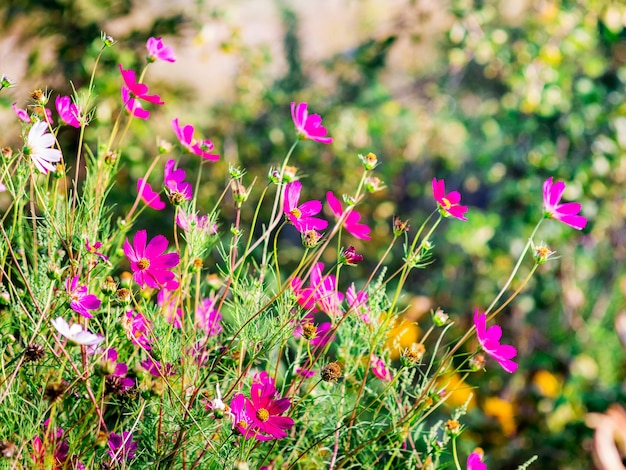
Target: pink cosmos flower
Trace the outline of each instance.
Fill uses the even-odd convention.
[[[74,104],[72,100],[69,96],[65,96],[57,95],[55,102],[57,111],[62,121],[71,126],[76,128],[80,128],[80,123],[79,119],[80,113],[80,109]]]
[[[373,374],[379,379],[384,381],[388,381],[392,379],[390,371],[388,370],[384,361],[376,355],[372,354],[371,357],[371,369]]]
[[[12,102],[12,107],[17,117],[24,122],[28,122],[27,123],[31,122],[31,119],[28,113],[25,109],[21,109],[17,107],[17,102]]]
[[[476,329],[476,333],[478,340],[481,345],[483,350],[497,361],[505,371],[512,373],[516,371],[519,365],[511,360],[517,355],[517,349],[513,346],[500,344],[500,340],[502,335],[502,330],[500,326],[494,325],[488,328],[486,326],[486,314],[480,314],[477,309],[474,314],[474,322]]]
[[[565,189],[565,182],[559,182],[553,183],[553,178],[551,177],[544,182],[543,189],[544,218],[552,218],[560,221],[578,230],[584,229],[588,221],[585,217],[578,215],[581,209],[581,204],[574,202],[559,204]]]
[[[186,200],[191,200],[193,196],[191,184],[184,181],[186,175],[184,170],[180,169],[174,169],[176,162],[174,159],[169,159],[165,165],[164,172],[164,184],[169,191],[171,195],[180,195],[180,197]]]
[[[158,193],[154,191],[149,183],[142,178],[139,178],[137,182],[137,189],[141,199],[142,199],[147,206],[152,208],[156,210],[163,210],[166,205],[164,201],[162,201]]]
[[[151,340],[148,336],[151,329],[151,325],[149,322],[141,313],[130,310],[122,318],[122,324],[128,339],[134,344],[146,350],[151,350]]]
[[[128,367],[126,363],[122,362],[117,363],[118,354],[116,350],[110,347],[106,352],[104,357],[101,362],[105,370],[112,370],[112,372],[106,376],[105,381],[106,391],[114,393],[122,393],[132,388],[135,384],[134,378],[126,377],[128,371]]]
[[[369,234],[371,230],[367,225],[359,223],[361,216],[357,211],[352,210],[343,221],[343,225],[346,230],[347,231],[357,238],[366,240],[370,240],[371,238]],[[333,213],[338,219],[341,218],[344,213],[341,203],[330,190],[327,194],[327,201],[330,208]]]
[[[135,72],[132,70],[125,70],[120,63],[119,68],[127,89],[132,97],[134,97],[151,103],[161,105],[165,103],[161,100],[159,96],[155,94],[151,95],[148,94],[148,86],[142,83],[137,83]]]
[[[432,182],[433,195],[439,206],[440,213],[445,217],[452,216],[464,221],[468,219],[464,215],[468,208],[459,204],[461,197],[459,191],[453,191],[447,194],[445,192],[445,183],[443,179],[438,181],[435,177]]]
[[[35,166],[41,173],[46,174],[50,171],[54,171],[57,167],[53,164],[62,160],[62,154],[60,150],[51,147],[55,144],[55,136],[47,132],[48,128],[48,123],[41,121],[37,121],[31,128],[28,135],[26,144],[23,149],[24,155],[31,158]]]
[[[472,452],[474,453],[469,454],[467,461],[467,470],[487,470],[487,467],[485,463],[483,463],[481,454],[477,452]]]
[[[211,152],[214,147],[213,143],[209,140],[204,140],[198,141],[193,138],[194,132],[194,127],[191,125],[187,125],[181,128],[178,121],[178,117],[172,120],[172,126],[180,142],[188,151],[205,159],[212,161],[216,161],[220,158],[219,154],[212,154]]]
[[[132,70],[125,70],[120,63],[119,66],[120,71],[125,84],[121,89],[122,98],[126,109],[132,115],[142,119],[148,119],[150,112],[144,109],[136,99],[138,99],[155,104],[162,105],[164,103],[157,94],[149,95],[147,85],[137,82],[135,72]]]
[[[203,298],[201,301],[196,310],[195,319],[195,325],[200,329],[208,336],[218,336],[222,331],[221,321],[222,317],[220,312],[215,309],[216,305],[216,298]]]
[[[92,245],[90,243],[88,239],[86,239],[85,247],[87,251],[88,252],[99,257],[104,261],[108,261],[108,257],[102,253],[98,251],[97,250],[101,248],[102,244],[101,242],[97,241]]]
[[[366,324],[370,324],[370,310],[367,304],[369,295],[363,291],[356,291],[355,285],[351,284],[348,288],[346,292],[346,299],[350,310],[356,312]]]
[[[164,287],[174,290],[178,284],[175,280],[175,275],[170,271],[173,267],[177,266],[180,260],[178,253],[164,253],[168,246],[168,240],[162,235],[156,235],[146,246],[147,235],[145,230],[141,230],[135,234],[132,247],[127,237],[124,244],[124,253],[130,262],[133,273],[134,280],[142,287],[147,286],[158,289]]]
[[[198,217],[196,214],[190,214],[180,210],[176,213],[176,222],[179,227],[185,231],[196,230],[203,232],[207,235],[215,235],[218,231],[217,223],[211,223],[211,222],[207,215]]]
[[[291,104],[291,110],[292,118],[300,138],[306,140],[313,140],[320,143],[328,144],[332,143],[332,137],[326,137],[327,129],[322,126],[322,118],[317,114],[309,115],[307,108],[308,104],[304,102],[297,104],[293,101]]]
[[[315,306],[320,310],[332,317],[339,317],[342,313],[341,305],[344,298],[344,294],[338,291],[337,280],[335,276],[331,274],[323,275],[324,267],[323,263],[319,262],[312,268],[310,279],[310,286],[303,288],[301,279],[296,276],[292,281],[292,289],[296,297],[297,303],[304,309],[311,309]]]
[[[163,365],[158,361],[155,360],[150,357],[148,359],[140,362],[140,364],[148,373],[154,377],[159,377],[163,376],[165,377],[175,375],[175,372],[172,364],[170,363]]]
[[[300,233],[304,233],[308,230],[323,230],[328,226],[328,222],[322,219],[312,217],[322,211],[322,203],[317,200],[312,200],[304,203],[298,206],[302,185],[299,181],[294,181],[286,185],[285,189],[284,212],[288,219]]]
[[[255,433],[252,428],[253,422],[249,415],[248,415],[246,403],[246,398],[244,394],[238,393],[232,399],[230,405],[231,417],[233,425],[246,439],[254,438]]]
[[[131,116],[136,117],[143,120],[147,120],[150,115],[149,111],[143,108],[143,107],[139,101],[132,97],[130,91],[126,87],[122,87],[121,92],[122,99],[126,110]]]
[[[162,309],[163,314],[168,322],[175,328],[182,329],[182,321],[183,311],[178,306],[180,299],[180,295],[178,290],[171,290],[164,288],[159,291],[157,298],[157,303]]]
[[[132,435],[130,432],[124,431],[121,436],[115,433],[110,433],[108,443],[109,448],[107,451],[113,462],[116,462],[123,465],[123,462],[132,460],[135,456],[136,451],[138,447],[138,443],[132,440]]]
[[[294,424],[294,420],[290,417],[280,415],[288,409],[291,403],[290,398],[279,398],[273,380],[265,371],[256,376],[250,391],[250,399],[246,399],[246,411],[252,422],[252,426],[256,433],[254,437],[258,440],[284,439],[287,435],[285,431],[291,428]]]
[[[170,62],[172,63],[176,61],[173,50],[170,46],[164,46],[161,38],[159,36],[158,38],[150,37],[147,41],[146,46],[148,53],[148,61],[153,62],[156,60],[160,60]]]
[[[66,290],[70,298],[70,308],[81,315],[86,318],[93,318],[93,316],[88,310],[97,310],[101,304],[101,300],[96,295],[88,293],[88,287],[85,285],[78,285],[79,276],[75,276],[73,277],[67,277],[65,284]]]

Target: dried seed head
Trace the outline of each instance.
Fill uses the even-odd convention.
[[[411,367],[415,366],[419,364],[422,358],[425,353],[425,346],[421,343],[413,343],[410,347],[405,349],[402,354],[401,359],[402,365],[406,367]]]
[[[317,332],[317,328],[314,324],[310,322],[307,322],[302,325],[302,336],[308,340],[311,340],[315,338]]]
[[[45,350],[44,346],[36,343],[32,343],[27,345],[24,352],[24,360],[27,362],[37,362],[45,357]]]
[[[59,382],[49,382],[46,386],[44,393],[44,397],[51,402],[54,402],[61,399],[61,398],[67,389],[67,383],[63,381]]]
[[[321,373],[321,377],[323,381],[330,382],[336,382],[340,377],[341,379],[342,373],[341,368],[337,362],[331,362],[326,366],[322,368]]]
[[[486,361],[485,357],[481,352],[470,359],[469,364],[471,370],[473,371],[477,371],[485,369]]]
[[[126,305],[130,303],[131,301],[131,292],[129,289],[125,288],[119,288],[116,293],[117,299],[121,304]]]
[[[40,89],[36,89],[31,93],[31,97],[34,102],[40,104],[44,105],[48,102],[48,98],[44,92]]]
[[[403,221],[397,216],[395,214],[393,217],[393,232],[395,236],[399,236],[406,232],[410,229],[409,220]]]
[[[455,419],[451,419],[447,421],[446,421],[445,425],[446,431],[448,434],[453,436],[458,434],[460,432],[461,428],[459,421]]]
[[[0,440],[0,455],[1,455],[5,458],[10,458],[14,456],[17,449],[17,447],[13,442],[2,440]]]

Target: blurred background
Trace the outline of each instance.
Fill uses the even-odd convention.
[[[406,312],[396,331],[404,344],[419,338],[419,328],[407,326],[412,321],[429,325],[429,310],[440,306],[453,317],[460,331],[470,323],[474,308],[486,308],[505,282],[535,223],[542,215],[542,183],[549,175],[568,183],[564,199],[580,201],[589,223],[582,233],[553,220],[543,224],[538,235],[560,258],[541,267],[524,293],[497,317],[505,332],[504,341],[518,347],[520,368],[514,376],[503,375],[489,362],[487,372],[470,376],[467,386],[474,387],[464,452],[479,444],[486,452],[490,469],[511,469],[537,453],[539,460],[531,468],[586,469],[602,465],[591,458],[595,447],[612,444],[611,438],[593,440],[592,426],[611,404],[625,404],[626,203],[626,7],[622,1],[474,0],[188,0],[4,0],[0,6],[0,71],[18,84],[0,95],[1,145],[20,146],[19,127],[10,104],[25,108],[35,87],[62,94],[86,87],[101,45],[100,30],[114,37],[119,43],[104,53],[96,75],[98,105],[86,138],[95,148],[98,139],[106,139],[119,109],[121,81],[117,63],[139,70],[145,62],[145,39],[158,35],[176,51],[177,63],[152,63],[144,81],[167,102],[145,122],[133,122],[133,134],[124,147],[125,162],[111,198],[122,214],[132,203],[134,185],[156,153],[156,139],[176,140],[169,124],[174,117],[196,126],[198,133],[214,142],[223,160],[212,166],[198,201],[209,211],[227,180],[228,164],[239,165],[260,179],[243,214],[249,220],[270,164],[279,164],[295,136],[289,110],[290,101],[307,101],[311,112],[320,113],[334,141],[330,146],[304,142],[291,160],[306,183],[309,198],[323,199],[330,188],[337,194],[354,192],[361,172],[357,153],[374,152],[382,163],[376,171],[388,188],[369,196],[359,210],[374,230],[371,243],[350,239],[368,261],[352,272],[353,280],[362,284],[391,239],[391,215],[410,220],[414,232],[433,209],[431,178],[445,178],[448,189],[458,189],[469,209],[467,222],[446,220],[435,236],[435,264],[412,274],[404,297]],[[67,154],[76,140],[75,129],[63,127],[59,136]],[[224,203],[221,216],[222,228],[231,225],[233,204]],[[166,225],[172,214],[152,213],[143,221]],[[282,250],[283,263],[301,252],[296,238],[292,247]],[[401,263],[402,251],[398,246],[389,260],[390,272]],[[529,259],[519,274],[520,281],[532,265]],[[463,403],[468,388],[454,398]]]

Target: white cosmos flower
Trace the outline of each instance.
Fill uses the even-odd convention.
[[[62,159],[62,154],[60,150],[51,147],[55,144],[55,138],[52,134],[47,133],[48,125],[45,121],[40,121],[33,124],[28,135],[24,153],[31,158],[36,167],[41,173],[45,174],[56,169],[54,164]]]
[[[104,337],[99,336],[82,329],[79,323],[75,323],[70,326],[61,316],[51,321],[52,324],[61,335],[67,338],[70,342],[81,345],[91,346],[95,346],[104,341]]]

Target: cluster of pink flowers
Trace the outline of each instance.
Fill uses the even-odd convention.
[[[230,404],[230,409],[234,427],[247,439],[253,438],[263,441],[274,439],[282,439],[287,436],[286,432],[294,425],[294,420],[290,417],[281,415],[289,408],[291,401],[287,398],[280,398],[276,389],[274,379],[264,372],[255,375],[250,391],[250,399],[240,393],[233,397]]]

